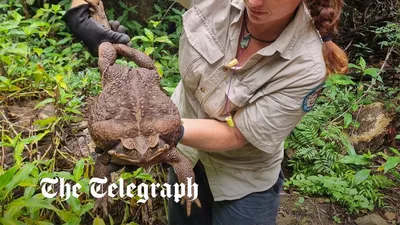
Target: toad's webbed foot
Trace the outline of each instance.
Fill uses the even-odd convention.
[[[96,200],[93,210],[93,211],[97,216],[98,214],[101,218],[105,218],[108,217],[109,213],[108,212],[108,197],[106,194],[105,196],[101,198]]]
[[[194,199],[194,200],[190,198],[186,195],[184,196],[182,197],[184,198],[182,198],[180,203],[183,204],[186,202],[186,208],[187,216],[189,217],[191,214],[191,210],[192,202],[195,202],[198,207],[201,208],[201,204],[199,199],[198,198]],[[192,193],[194,193],[194,190],[192,190]]]
[[[112,43],[108,42],[104,42],[100,44],[99,49],[99,56],[98,65],[102,76],[105,76],[107,73],[108,68],[114,64],[116,60],[117,56],[117,52]]]

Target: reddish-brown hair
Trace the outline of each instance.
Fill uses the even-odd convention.
[[[338,32],[338,24],[339,24],[342,7],[343,5],[342,0],[304,0],[307,6],[313,19],[313,22],[315,27],[323,38],[328,37],[334,37]],[[348,61],[347,54],[337,45],[331,40],[323,42],[323,49],[322,49],[327,71],[327,75],[334,73],[342,74],[347,73],[348,69]]]

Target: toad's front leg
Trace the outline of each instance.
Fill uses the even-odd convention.
[[[102,179],[106,178],[107,180],[106,184],[102,185],[102,190],[103,194],[105,189],[106,191],[111,178],[110,173],[108,170],[108,165],[111,159],[110,155],[108,153],[104,153],[100,155],[97,157],[94,168],[94,177]],[[103,196],[103,197],[96,200],[94,208],[93,207],[93,212],[99,215],[104,218],[108,216],[108,196],[107,194]]]
[[[173,168],[177,176],[179,182],[185,184],[186,187],[188,187],[188,179],[186,178],[192,178],[193,183],[195,181],[195,177],[191,162],[174,148],[169,151],[164,154],[166,155],[163,155],[163,161],[173,166]],[[195,200],[189,198],[194,196],[188,196],[187,193],[186,193],[181,202],[186,202],[186,206],[187,216],[190,216],[191,212],[191,208],[192,202],[193,200],[199,208],[201,208],[201,204],[198,198],[194,199]],[[193,186],[190,187],[192,188],[191,193],[194,193]]]

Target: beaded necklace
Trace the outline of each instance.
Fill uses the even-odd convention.
[[[240,42],[240,46],[242,49],[246,49],[249,45],[251,38],[252,38],[258,41],[267,43],[271,43],[275,41],[277,39],[271,40],[262,40],[255,37],[250,33],[247,26],[246,17],[246,11],[245,9],[244,17],[244,21],[243,21],[247,34],[245,35],[243,35],[242,40]]]

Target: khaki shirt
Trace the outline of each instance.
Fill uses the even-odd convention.
[[[201,151],[179,144],[177,149],[192,161],[194,166],[199,159],[203,163],[215,201],[238,199],[251,193],[267,190],[277,181],[283,157],[283,146],[284,140],[306,113],[311,109],[316,96],[325,79],[325,65],[322,54],[322,43],[319,34],[311,25],[311,17],[306,7],[302,4],[297,11],[294,19],[275,42],[257,52],[241,67],[236,68],[235,74],[225,66],[235,58],[245,8],[243,0],[196,0],[180,2],[189,9],[183,16],[183,33],[180,40],[179,53],[179,68],[182,78],[172,97],[180,112],[182,118],[210,118],[225,122],[226,112],[226,95],[229,99],[228,104],[236,125],[249,143],[239,149],[224,152],[212,153]]]

